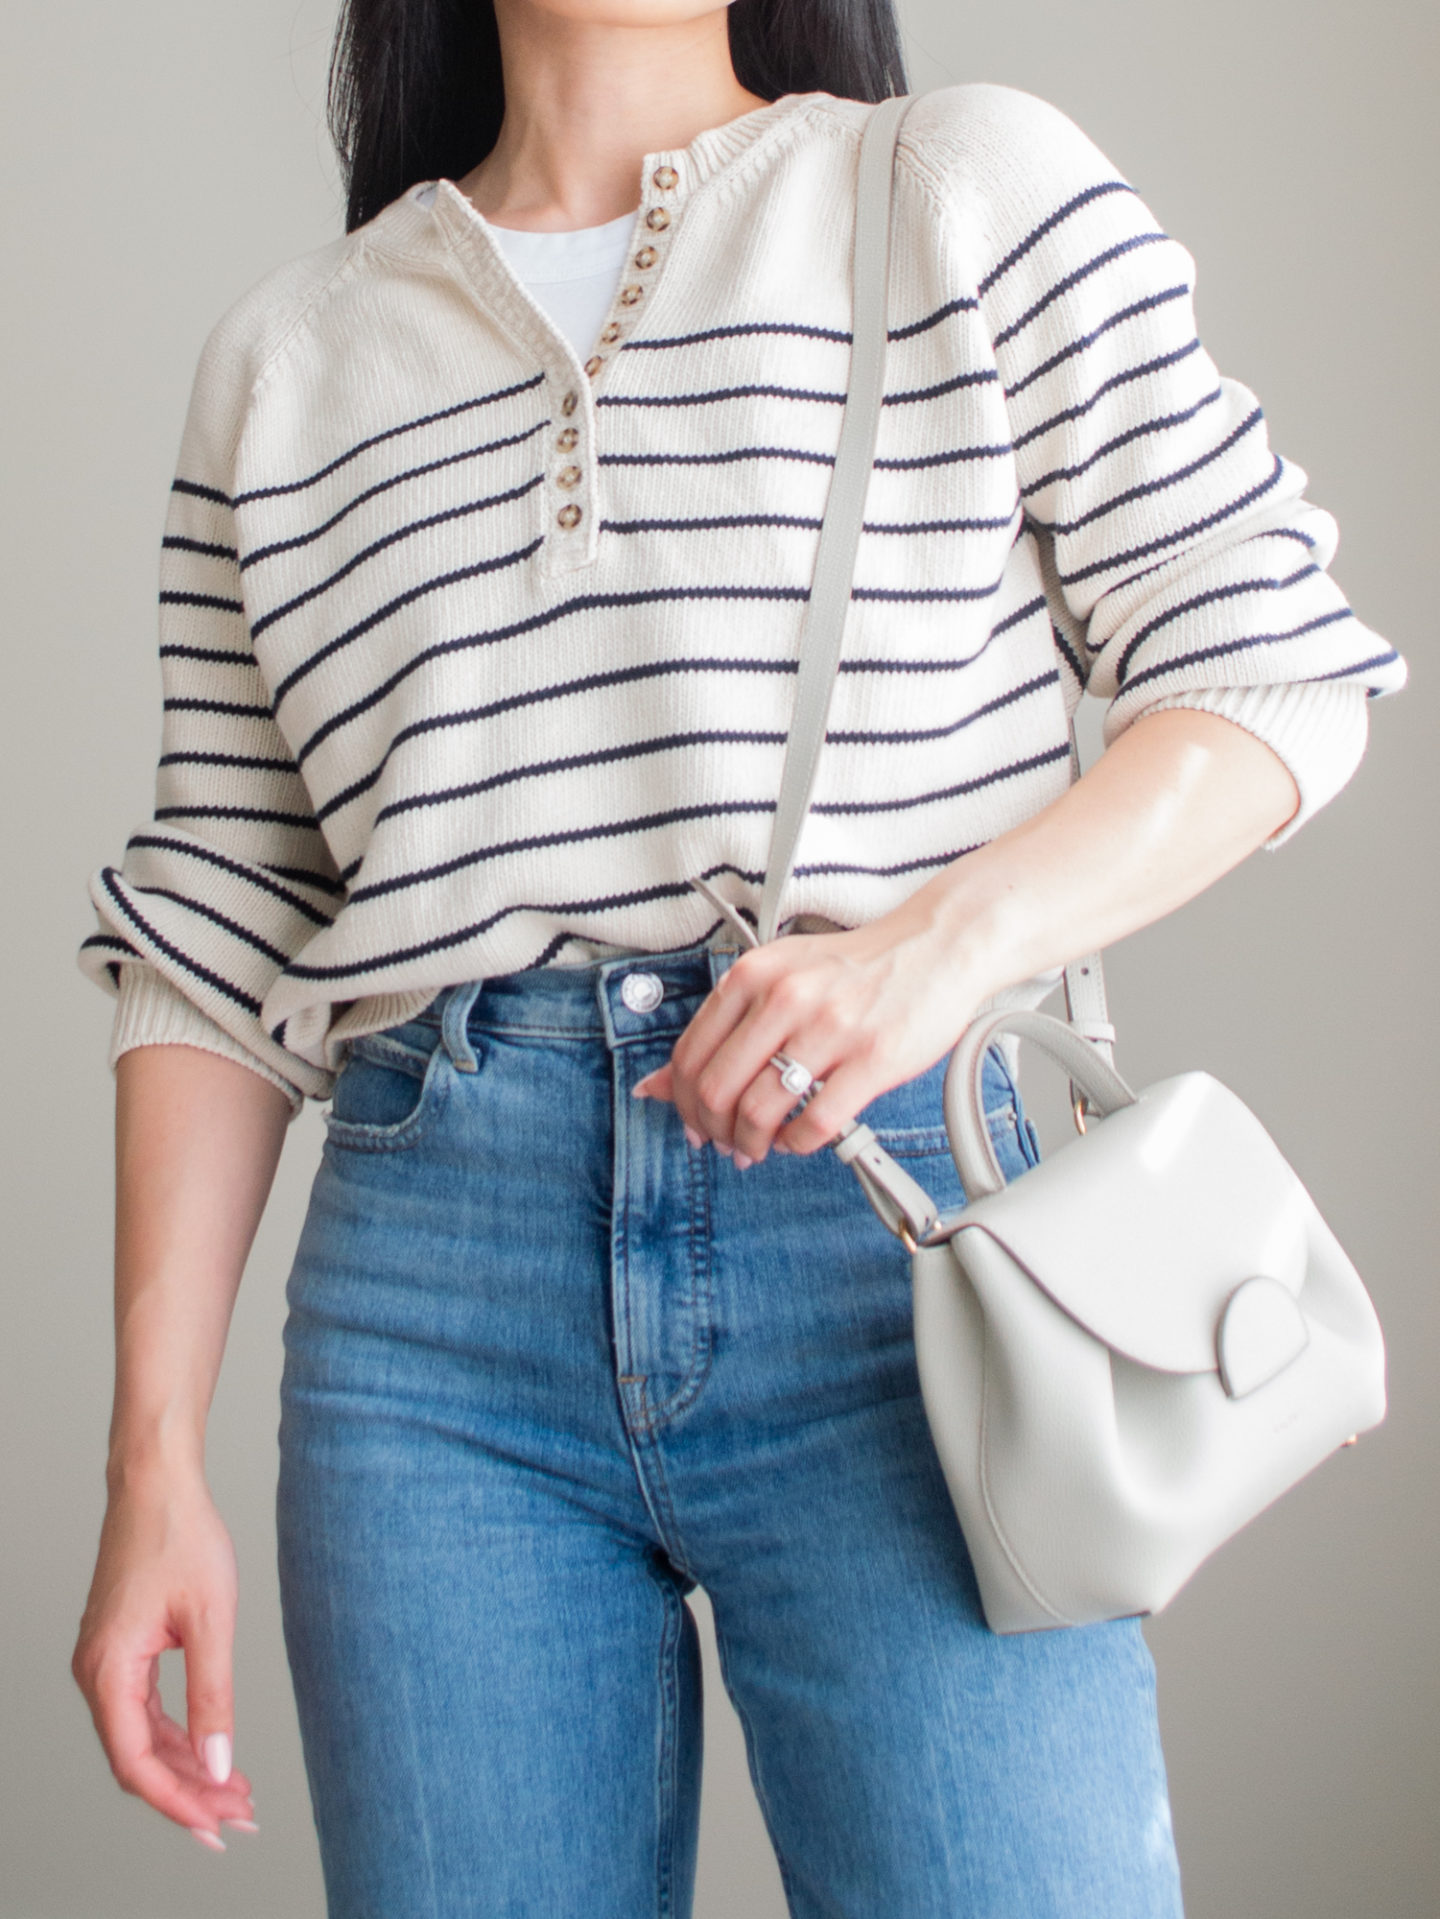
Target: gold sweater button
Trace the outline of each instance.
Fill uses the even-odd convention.
[[[644,290],[639,284],[632,283],[623,288],[619,296],[622,304],[629,306],[638,302],[642,297]]]
[[[578,403],[578,394],[572,390],[566,393],[561,402],[561,410],[564,415],[569,416],[574,412]]]
[[[604,327],[599,337],[603,343],[610,344],[620,337],[621,329],[618,323],[611,322]]]
[[[647,211],[645,225],[653,231],[662,231],[670,225],[670,215],[664,207],[654,206]]]
[[[582,511],[579,505],[572,502],[562,507],[557,515],[557,521],[560,526],[568,530],[574,527],[581,521]]]
[[[602,356],[593,355],[585,362],[584,371],[593,379],[604,363]]]
[[[569,490],[580,484],[583,476],[581,468],[575,465],[571,465],[564,468],[557,474],[556,481],[558,485]]]
[[[561,431],[556,440],[557,448],[564,451],[569,451],[577,445],[579,437],[578,430],[572,427],[567,427]]]
[[[662,190],[669,190],[675,187],[678,182],[678,173],[674,168],[668,165],[663,165],[655,170],[652,175],[653,185]]]
[[[658,257],[657,251],[654,247],[647,245],[634,257],[634,264],[638,269],[646,270],[654,265]]]

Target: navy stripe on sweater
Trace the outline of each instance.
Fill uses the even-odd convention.
[[[982,298],[1045,238],[1075,214],[1099,199],[1116,194],[1133,194],[1134,190],[1126,181],[1113,179],[1090,186],[1072,197],[1038,224],[998,262],[979,283],[978,291]]]
[[[542,371],[495,390],[407,420],[374,433],[328,461],[319,469],[303,478],[256,487],[240,493],[227,503],[236,509],[251,503],[307,490],[375,446],[402,435],[505,400],[543,385],[545,376]]]
[[[1006,386],[1006,401],[1015,399],[1037,381],[1056,371],[1070,360],[1087,351],[1110,332],[1132,320],[1152,312],[1161,307],[1189,297],[1191,288],[1183,283],[1156,292],[1117,311],[1086,334],[1079,336],[1026,373]]]
[[[402,470],[367,487],[314,528],[282,540],[271,542],[247,552],[240,560],[241,571],[277,555],[296,550],[324,536],[358,508],[384,492],[455,465],[523,444],[548,428],[551,422],[543,419],[524,429]]]
[[[429,866],[395,874],[371,884],[352,888],[347,899],[350,907],[444,879],[482,864],[523,853],[638,835],[696,820],[746,814],[774,814],[774,797],[700,802],[662,809],[632,817],[520,836],[463,852]],[[1015,777],[1070,755],[1069,738],[1062,744],[943,789],[868,803],[841,801],[815,803],[810,810],[816,814],[891,813],[939,803]]]

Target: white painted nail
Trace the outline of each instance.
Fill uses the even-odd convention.
[[[737,1150],[733,1154],[732,1163],[736,1169],[741,1171],[748,1170],[756,1163],[751,1157]]]
[[[204,1828],[191,1828],[190,1830],[195,1839],[210,1849],[218,1851],[223,1851],[227,1849],[225,1843],[216,1833]]]
[[[687,1123],[684,1126],[685,1135],[690,1146],[697,1150],[703,1147],[705,1137]]]
[[[222,1822],[238,1830],[254,1834],[260,1830],[257,1823],[248,1819],[234,1818],[226,1818]]]
[[[216,1782],[222,1784],[228,1780],[232,1769],[232,1750],[230,1738],[222,1731],[207,1736],[203,1743],[203,1752],[206,1768]]]

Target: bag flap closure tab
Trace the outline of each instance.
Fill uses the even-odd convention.
[[[1329,1237],[1311,1196],[1259,1121],[1239,1097],[1207,1073],[1187,1072],[1158,1082],[1003,1189],[967,1207],[952,1244],[961,1260],[966,1234],[980,1230],[999,1243],[1061,1309],[1118,1353],[1157,1370],[1182,1374],[1218,1370],[1217,1339],[1227,1305],[1237,1289],[1256,1277],[1278,1283],[1294,1299],[1301,1294],[1315,1236]]]

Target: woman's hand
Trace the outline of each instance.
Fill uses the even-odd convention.
[[[953,1046],[981,1004],[996,991],[1094,951],[1163,916],[1211,884],[1293,817],[1301,798],[1285,762],[1261,739],[1221,716],[1184,708],[1155,711],[1132,723],[1078,782],[1035,816],[946,867],[892,911],[860,929],[782,938],[745,952],[723,976],[678,1041],[668,1063],[635,1086],[637,1095],[674,1100],[695,1146],[709,1138],[742,1169],[775,1149],[808,1154],[827,1144],[871,1099],[928,1068]],[[769,1060],[776,1051],[788,1055],[825,1083],[794,1118],[785,1121],[795,1102]]]
[[[200,1476],[185,1474],[112,1490],[101,1534],[97,1564],[71,1664],[118,1783],[216,1849],[224,1849],[220,1821],[255,1831],[249,1779],[230,1765],[233,1736],[232,1651],[237,1589],[235,1557],[228,1533]],[[184,1650],[188,1731],[165,1713],[158,1688],[159,1654],[174,1647]]]
[[[233,1730],[231,1661],[237,1585],[233,1547],[204,1482],[204,1435],[234,1299],[285,1137],[290,1103],[279,1089],[243,1064],[184,1043],[156,1043],[128,1049],[116,1061],[116,1382],[106,1472],[109,1497],[93,1579],[71,1664],[118,1783],[219,1850],[221,1821],[253,1829],[249,1780],[230,1769]],[[188,1727],[183,1729],[163,1712],[158,1686],[159,1655],[176,1647],[185,1653]]]
[[[979,1000],[953,955],[941,950],[933,927],[909,903],[860,929],[779,939],[743,953],[721,978],[673,1049],[670,1062],[635,1087],[638,1095],[673,1099],[695,1145],[709,1138],[742,1169],[763,1159],[770,1149],[808,1154],[827,1144],[873,1097],[932,1066],[959,1039]],[[796,1101],[769,1060],[778,1051],[802,1063],[823,1085],[787,1125]]]

